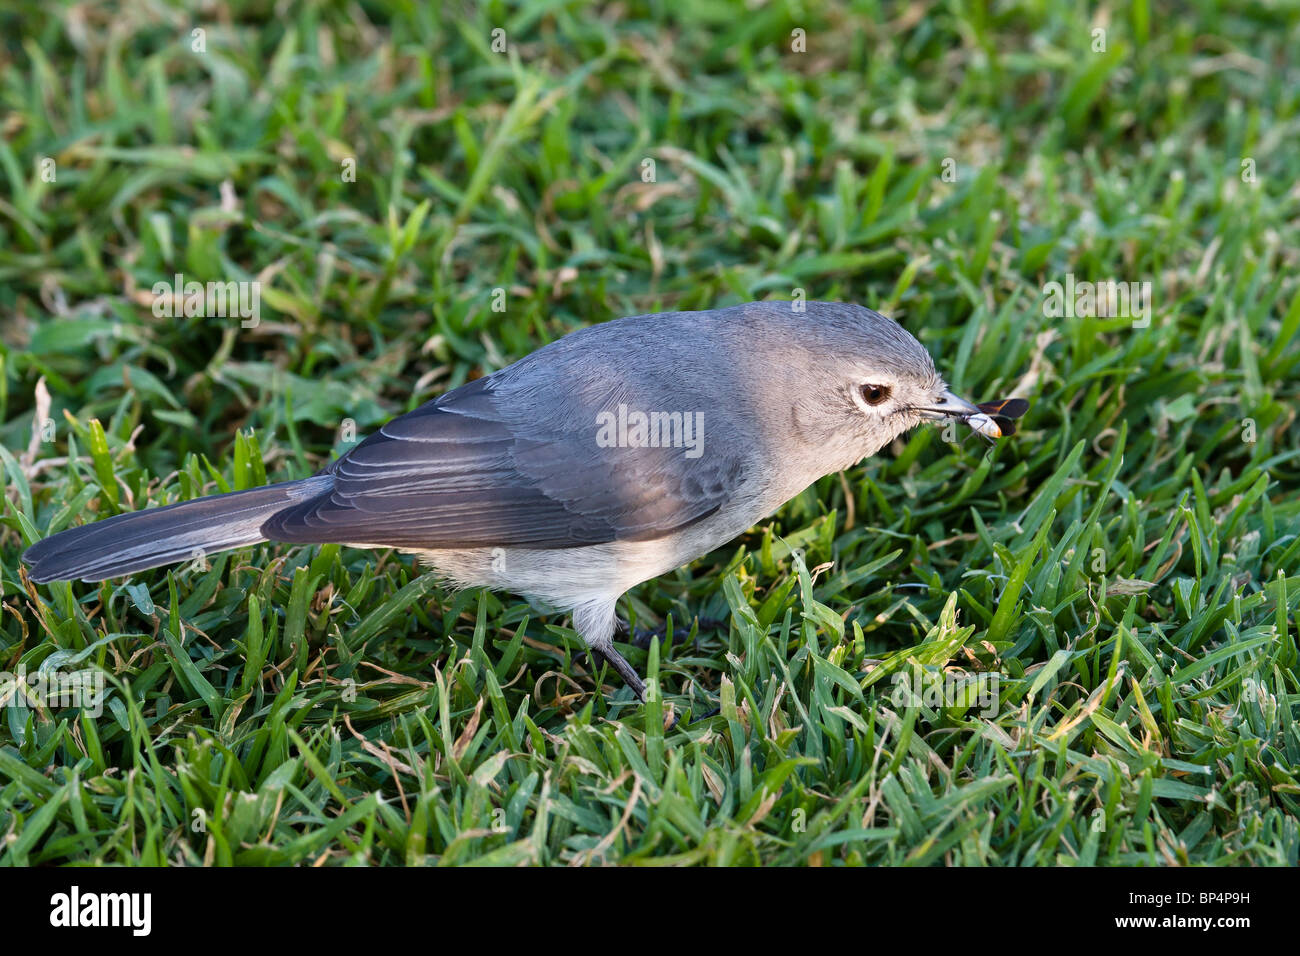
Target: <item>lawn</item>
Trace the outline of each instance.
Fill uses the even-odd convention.
[[[164,4],[15,0],[0,13],[0,672],[0,864],[197,864],[1296,865],[1300,854],[1300,690],[1296,610],[1300,603],[1300,10],[1281,4],[1146,1],[1087,10],[1057,3],[483,3],[210,2],[194,15]],[[639,629],[667,625],[674,642],[623,651],[664,693],[641,707],[611,673],[597,681],[566,618],[541,616],[514,594],[447,590],[406,555],[335,547],[254,547],[102,584],[30,584],[17,556],[40,536],[120,512],[310,474],[388,419],[580,327],[622,315],[797,298],[855,301],[897,318],[927,346],[955,392],[976,401],[1019,395],[1032,403],[1017,435],[994,445],[926,426],[843,474],[823,479],[731,545],[629,593],[623,609]],[[259,314],[185,315],[167,291],[178,274],[196,282],[259,282]],[[102,707],[41,705],[15,692],[14,675],[102,674]],[[1055,290],[1112,281],[1150,290],[1146,314],[1110,315]]]

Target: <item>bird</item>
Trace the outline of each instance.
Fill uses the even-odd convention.
[[[618,601],[630,588],[681,567],[746,532],[818,479],[853,466],[920,424],[957,418],[987,436],[1014,431],[1009,419],[1025,412],[1020,398],[976,406],[952,394],[923,344],[894,320],[855,303],[764,300],[711,310],[640,314],[579,328],[501,369],[461,385],[387,423],[315,474],[305,478],[126,513],[72,528],[33,543],[23,555],[32,582],[100,581],[264,541],[300,545],[327,543],[410,552],[453,588],[479,587],[518,594],[542,610],[567,614],[596,662],[607,661],[641,702],[647,685],[614,645]]]

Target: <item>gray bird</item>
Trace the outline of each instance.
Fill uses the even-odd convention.
[[[761,302],[708,311],[637,315],[575,331],[499,371],[464,385],[388,423],[313,477],[116,516],[62,532],[33,545],[23,555],[33,581],[101,580],[263,541],[341,544],[412,551],[452,584],[516,592],[543,609],[571,612],[575,628],[596,657],[607,660],[642,701],[646,685],[614,646],[617,600],[627,589],[692,561],[744,532],[819,478],[847,468],[922,422],[950,417],[981,422],[981,410],[950,393],[922,345],[894,321],[858,305],[830,303]]]

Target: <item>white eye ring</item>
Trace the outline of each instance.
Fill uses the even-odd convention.
[[[863,403],[872,407],[877,407],[889,399],[892,390],[889,385],[868,383],[858,386],[858,395]]]

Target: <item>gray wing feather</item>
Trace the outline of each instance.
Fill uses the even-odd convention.
[[[346,542],[431,549],[500,546],[564,548],[621,540],[648,540],[669,534],[715,513],[744,477],[741,458],[715,455],[687,458],[681,448],[600,448],[596,442],[596,413],[625,397],[613,378],[564,392],[563,410],[555,409],[556,389],[548,388],[550,416],[532,416],[525,403],[529,388],[515,388],[499,373],[465,385],[391,422],[326,469],[335,481],[329,494],[273,515],[260,529],[269,539],[293,542]]]

